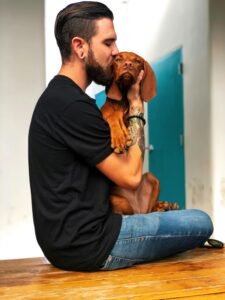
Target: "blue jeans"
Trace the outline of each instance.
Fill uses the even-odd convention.
[[[213,226],[210,217],[202,211],[193,209],[188,209],[186,210],[182,210],[163,212],[157,212],[146,214],[140,214],[125,216],[123,218],[120,234],[110,254],[101,270],[111,270],[123,268],[142,263],[164,258],[177,253],[198,247],[203,245],[213,232]]]

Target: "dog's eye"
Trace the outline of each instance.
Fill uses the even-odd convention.
[[[115,62],[119,63],[120,62],[123,60],[119,57],[116,57],[115,60]]]
[[[141,60],[137,59],[135,59],[134,62],[138,64],[141,64]]]

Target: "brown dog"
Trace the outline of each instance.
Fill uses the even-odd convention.
[[[129,103],[127,97],[127,93],[132,84],[136,81],[141,70],[144,70],[144,75],[141,84],[140,93],[143,100],[147,102],[151,100],[156,95],[156,81],[154,73],[151,67],[143,58],[132,52],[120,52],[116,57],[113,64],[113,81],[110,86],[106,89],[107,95],[106,101],[101,110],[104,118],[109,124],[111,132],[111,143],[116,153],[124,152],[130,144],[130,139],[127,127],[127,119],[129,108]],[[135,190],[129,190],[115,186],[111,192],[111,203],[113,211],[122,214],[147,213],[153,211],[163,211],[171,209],[177,209],[176,205],[165,202],[157,202],[159,194],[160,188],[159,180],[150,173],[145,173],[142,177],[139,187]]]
[[[129,103],[127,99],[127,92],[132,84],[136,81],[137,77],[142,69],[144,70],[144,74],[143,78],[141,82],[141,97],[144,101],[148,102],[155,96],[156,92],[156,81],[154,73],[152,69],[148,63],[142,58],[136,54],[129,52],[120,52],[116,57],[113,64],[113,81],[110,86],[106,90],[107,94],[107,98],[105,103],[102,108],[103,117],[108,123],[110,127],[111,131],[111,136],[112,146],[117,154],[125,150],[128,145],[129,147],[129,136],[127,128],[127,116],[129,108]]]

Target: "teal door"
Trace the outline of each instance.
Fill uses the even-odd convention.
[[[100,108],[102,107],[105,102],[106,98],[106,94],[104,89],[103,91],[98,92],[100,93],[95,94],[95,98],[97,106]]]
[[[178,49],[165,57],[151,64],[156,76],[157,84],[157,94],[155,98],[148,103],[148,114],[150,150],[149,161],[149,170],[159,178],[161,186],[160,199],[162,201],[177,202],[181,208],[185,208],[185,174],[184,151],[184,137],[183,114],[183,90],[182,67],[182,49]]]

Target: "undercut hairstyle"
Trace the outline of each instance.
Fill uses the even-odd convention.
[[[82,37],[85,41],[90,42],[90,39],[96,34],[96,30],[95,21],[104,18],[108,18],[113,20],[113,14],[111,10],[105,5],[103,3],[91,1],[82,1],[80,2],[73,3],[67,6],[59,12],[56,18],[55,25],[55,36],[61,55],[63,62],[67,61],[71,55],[71,42],[74,37]]]

